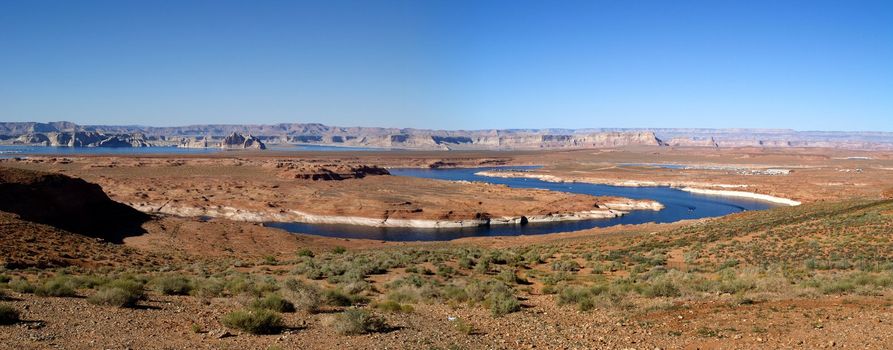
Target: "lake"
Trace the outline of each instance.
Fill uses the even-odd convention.
[[[653,199],[666,206],[661,211],[637,210],[616,218],[517,225],[497,225],[468,228],[426,228],[376,227],[348,225],[291,223],[266,223],[267,226],[280,228],[292,232],[343,238],[356,238],[395,241],[433,241],[450,240],[463,237],[531,235],[573,231],[624,224],[659,223],[668,223],[682,220],[721,216],[742,211],[767,209],[779,205],[769,202],[733,197],[714,196],[690,193],[669,187],[628,187],[579,183],[553,183],[534,179],[512,178],[494,178],[474,175],[478,172],[492,170],[531,170],[537,167],[492,167],[486,168],[443,169],[390,169],[393,175],[445,180],[477,181],[505,185],[516,188],[532,188],[600,196],[615,196],[636,199]]]

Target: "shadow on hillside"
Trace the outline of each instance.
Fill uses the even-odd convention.
[[[0,211],[17,214],[21,219],[52,226],[65,230],[91,237],[100,238],[113,243],[122,243],[124,238],[144,234],[142,224],[151,219],[149,215],[112,200],[105,194],[100,186],[83,180],[58,174],[7,168],[0,168]]]

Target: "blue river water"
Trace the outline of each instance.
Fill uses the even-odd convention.
[[[468,228],[429,228],[373,227],[354,225],[288,223],[266,223],[267,226],[280,228],[292,232],[343,238],[359,238],[392,241],[437,241],[476,236],[498,236],[531,235],[573,231],[624,224],[659,223],[668,223],[682,220],[721,216],[742,211],[767,209],[778,205],[769,202],[732,197],[713,196],[689,193],[670,187],[627,187],[579,183],[553,183],[534,179],[512,178],[494,178],[475,175],[479,171],[506,169],[529,170],[536,167],[502,167],[498,168],[430,169],[391,169],[393,175],[445,180],[478,181],[505,185],[516,188],[532,188],[600,196],[616,196],[637,199],[652,199],[661,203],[666,207],[660,211],[636,210],[618,218],[528,224],[524,225],[497,225]]]

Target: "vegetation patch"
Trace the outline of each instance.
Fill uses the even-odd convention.
[[[384,320],[364,310],[358,309],[349,309],[335,316],[332,326],[337,333],[343,335],[358,335],[379,332],[387,331],[387,326]]]
[[[14,324],[20,321],[20,312],[12,306],[4,304],[0,304],[0,325],[9,325]]]
[[[227,314],[222,318],[221,323],[227,327],[243,331],[254,334],[276,334],[280,332],[283,326],[281,317],[275,313],[271,311],[260,309],[250,309],[252,310],[235,311]]]

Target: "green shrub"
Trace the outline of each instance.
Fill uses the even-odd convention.
[[[295,308],[294,304],[278,295],[272,294],[263,298],[254,300],[250,306],[256,309],[263,309],[280,312],[294,312]]]
[[[399,303],[392,300],[388,300],[375,304],[374,308],[384,311],[396,313],[410,313],[414,311],[414,308],[410,305],[403,305]]]
[[[256,310],[236,311],[226,314],[220,322],[227,327],[240,330],[254,334],[275,334],[280,332],[282,328],[282,322],[280,316],[268,310]]]
[[[401,287],[397,289],[389,291],[387,295],[387,299],[400,303],[411,303],[416,302],[419,298],[418,292],[411,287]]]
[[[307,248],[302,248],[295,254],[299,257],[309,257],[311,258],[315,256],[312,250],[311,250]]]
[[[225,285],[223,281],[217,278],[198,278],[192,280],[192,288],[190,292],[191,295],[205,298],[218,297],[223,295],[225,290]]]
[[[489,293],[486,300],[489,305],[490,309],[492,315],[497,317],[506,315],[507,314],[520,311],[521,305],[515,296],[506,288],[494,289]]]
[[[334,329],[338,334],[345,335],[355,335],[386,331],[387,326],[384,320],[365,311],[360,309],[350,309],[336,316],[332,325]]]
[[[551,268],[554,272],[555,271],[576,272],[580,270],[581,266],[576,261],[568,259],[561,259],[563,260],[558,260],[552,263]]]
[[[18,310],[11,306],[4,304],[0,304],[0,325],[8,325],[17,323],[20,319],[20,314]]]
[[[30,294],[36,292],[36,287],[26,280],[22,278],[17,279],[13,280],[8,283],[8,287],[14,291],[21,293]]]
[[[367,301],[367,299],[360,296],[354,295],[350,295],[339,290],[335,289],[330,289],[323,292],[323,299],[325,303],[330,306],[342,306],[342,307],[355,305],[357,304],[361,304]]]
[[[679,288],[672,282],[668,280],[660,280],[646,285],[641,292],[642,295],[648,297],[676,297],[681,295]]]
[[[511,269],[504,269],[497,275],[497,279],[506,283],[511,284],[528,284],[529,282],[525,279],[519,278],[515,270]]]
[[[459,258],[458,262],[458,266],[459,266],[464,269],[472,269],[475,265],[473,260],[468,256],[463,256]]]
[[[192,289],[192,284],[190,280],[183,276],[163,276],[157,278],[152,281],[155,290],[164,295],[188,295]]]
[[[58,276],[46,281],[34,290],[35,295],[46,297],[73,297],[77,295],[75,290],[72,286],[73,282],[71,278],[67,276]]]
[[[103,287],[87,299],[90,304],[119,307],[134,307],[142,297],[142,293],[136,294],[133,292],[117,287]]]
[[[470,335],[474,333],[474,326],[470,323],[461,318],[456,318],[453,322],[454,328],[460,333],[466,335]]]
[[[347,248],[341,246],[337,246],[332,249],[332,253],[337,254],[342,254],[346,252],[347,252]]]
[[[234,295],[239,294],[247,294],[259,297],[269,293],[277,291],[279,289],[274,278],[270,277],[266,278],[259,278],[248,275],[237,275],[226,282],[225,289]]]
[[[317,312],[322,303],[322,297],[320,291],[316,286],[293,279],[289,279],[285,283],[286,292],[293,303],[296,309],[312,313]]]
[[[144,298],[144,286],[143,282],[131,279],[125,279],[117,279],[110,281],[105,284],[105,287],[115,288],[119,288],[140,299]]]

